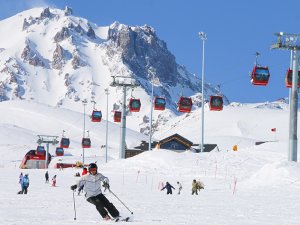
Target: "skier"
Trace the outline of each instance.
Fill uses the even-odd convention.
[[[203,184],[199,179],[197,183],[197,188],[199,191],[199,193],[201,189],[204,189],[204,185]]]
[[[23,177],[23,173],[21,172],[19,176],[19,183],[20,185]]]
[[[182,189],[182,186],[180,182],[178,181],[177,180],[178,190],[178,194],[179,196]]]
[[[197,196],[198,194],[197,181],[194,179],[192,183],[192,195],[196,194]]]
[[[21,185],[22,189],[21,194],[27,194],[28,189],[29,185],[29,181],[28,174],[24,174],[26,175],[22,178]]]
[[[175,189],[169,182],[166,182],[166,184],[161,190],[161,191],[165,189],[167,189],[167,194],[172,194],[172,189],[176,190]]]
[[[54,177],[52,179],[52,186],[55,187],[56,185],[56,175],[54,175]]]
[[[46,171],[45,176],[45,183],[49,183],[49,176],[48,171]]]
[[[111,202],[102,194],[101,189],[101,182],[105,182],[109,184],[109,179],[97,171],[98,167],[95,163],[91,163],[88,167],[88,170],[89,174],[82,176],[80,180],[76,184],[71,186],[71,190],[75,191],[74,190],[79,186],[80,187],[83,183],[86,194],[87,201],[92,204],[95,205],[97,210],[104,220],[111,220],[113,216],[114,221],[119,221],[120,217],[119,212]]]

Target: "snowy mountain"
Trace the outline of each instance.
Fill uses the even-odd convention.
[[[93,108],[92,99],[96,102],[95,108],[102,109],[104,118],[106,114],[103,110],[106,105],[105,89],[109,88],[110,92],[109,101],[109,117],[113,109],[120,107],[122,96],[122,89],[108,86],[112,80],[111,76],[124,76],[131,77],[139,82],[140,86],[133,90],[127,90],[127,100],[132,97],[140,98],[142,102],[142,107],[139,114],[132,114],[129,119],[138,122],[131,128],[147,134],[149,130],[147,123],[149,119],[150,108],[151,84],[149,80],[155,80],[154,89],[154,95],[166,97],[168,110],[154,113],[154,118],[165,122],[170,116],[179,115],[175,108],[180,95],[193,97],[194,109],[199,107],[201,103],[201,90],[200,79],[188,72],[185,67],[178,64],[174,56],[167,48],[167,44],[158,37],[154,29],[147,25],[133,27],[116,22],[106,27],[100,27],[82,18],[74,16],[71,8],[66,6],[65,10],[50,8],[34,8],[20,13],[4,20],[0,21],[0,30],[1,34],[0,41],[0,101],[21,99],[33,101],[53,106],[57,106],[82,112],[83,108],[81,100],[88,99],[88,111]],[[219,94],[217,87],[205,84],[206,100],[212,94]],[[224,97],[225,104],[229,103],[225,95]]]

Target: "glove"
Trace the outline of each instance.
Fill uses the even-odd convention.
[[[110,186],[108,182],[103,182],[103,185],[101,185],[105,188],[110,189]]]
[[[73,185],[69,188],[72,188],[70,189],[74,191],[77,187],[77,185]]]

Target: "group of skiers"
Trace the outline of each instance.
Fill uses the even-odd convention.
[[[200,181],[198,181],[198,182],[194,179],[192,183],[192,195],[196,194],[197,196],[198,194],[198,190],[204,189],[204,186],[202,182]],[[162,192],[165,188],[167,190],[167,194],[172,194],[172,189],[176,190],[175,189],[169,182],[166,182],[166,184],[161,190]],[[182,186],[180,182],[178,181],[177,180],[178,189],[178,193],[177,193],[179,196],[182,189]]]
[[[18,194],[27,194],[29,185],[29,179],[28,174],[25,174],[24,177],[22,172],[19,176],[19,183],[21,186],[21,191],[18,192]]]
[[[26,194],[28,193],[29,181],[29,174],[25,174],[24,177],[22,171],[19,176],[19,183],[21,186],[21,191],[18,192],[18,194]],[[48,171],[46,171],[45,176],[45,183],[49,183],[49,175]],[[54,175],[52,179],[52,186],[55,187],[56,185],[56,175]]]
[[[83,168],[82,175],[78,182],[70,187],[73,192],[78,188],[78,196],[83,189],[86,193],[85,196],[87,201],[95,206],[97,210],[101,216],[104,220],[108,220],[121,221],[120,213],[112,203],[103,194],[101,190],[101,183],[104,188],[104,191],[108,189],[111,192],[108,178],[102,174],[98,172],[98,168],[96,163],[91,163],[87,168]],[[28,174],[25,174],[25,177],[21,172],[19,179],[22,189],[19,193],[22,194],[27,194],[27,190],[29,186],[29,181]],[[192,185],[192,194],[198,194],[198,190],[203,189],[204,187],[201,181],[193,180]],[[172,189],[176,189],[168,182],[165,183],[167,184],[162,187],[161,191],[165,189],[167,190],[167,194],[172,194]],[[182,188],[181,182],[177,181],[178,191],[177,195],[180,195]],[[49,175],[47,170],[45,176],[45,183],[49,183]],[[56,174],[52,179],[52,186],[56,186]]]

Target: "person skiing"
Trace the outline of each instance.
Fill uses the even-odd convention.
[[[178,181],[177,180],[178,190],[178,194],[179,196],[182,189],[182,186],[180,182]]]
[[[49,176],[48,171],[46,171],[45,176],[45,183],[49,183]]]
[[[22,171],[19,176],[19,184],[21,184],[23,176],[23,175]]]
[[[175,189],[169,182],[166,182],[166,184],[161,190],[161,191],[165,189],[167,189],[167,194],[172,194],[172,189],[176,190]]]
[[[197,186],[197,190],[199,190],[199,193],[201,189],[204,189],[204,187],[203,183],[199,180],[198,179]]]
[[[27,194],[28,189],[29,185],[29,181],[28,174],[25,174],[23,178],[22,179],[21,183],[22,191],[21,189],[21,194]]]
[[[109,185],[109,179],[97,171],[98,169],[97,164],[93,163],[91,163],[88,167],[88,174],[84,176],[82,176],[80,180],[76,184],[71,186],[71,190],[75,190],[79,185],[80,188],[80,185],[84,185],[84,190],[86,193],[86,198],[88,202],[94,205],[95,205],[97,210],[104,220],[111,220],[112,218],[116,221],[118,221],[120,217],[119,211],[116,208],[102,193],[101,188],[101,182],[106,182],[107,185]]]
[[[197,196],[198,194],[198,192],[197,181],[194,179],[192,183],[192,195],[196,194]]]
[[[54,177],[52,179],[52,186],[55,187],[56,187],[56,175],[54,175]]]

